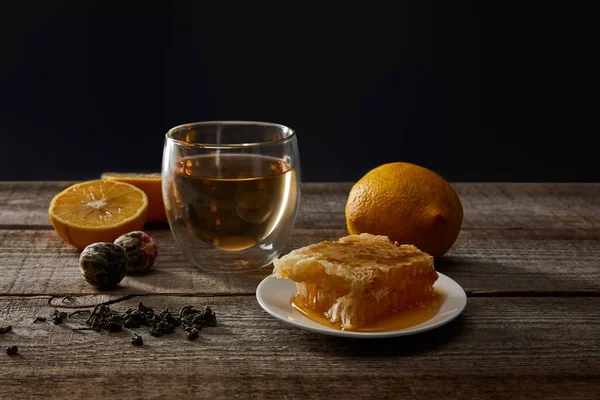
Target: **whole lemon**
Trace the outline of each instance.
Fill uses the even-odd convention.
[[[463,218],[463,209],[458,195],[446,180],[431,170],[409,163],[397,162],[382,165],[370,171],[357,182],[350,191],[345,211],[347,227],[350,234],[368,233],[387,236],[392,240],[404,244],[412,244],[433,256],[438,257],[446,253],[458,238]]]

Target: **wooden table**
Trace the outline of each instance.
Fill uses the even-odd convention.
[[[0,355],[0,398],[34,397],[185,398],[322,398],[505,398],[550,399],[559,398],[600,399],[600,184],[511,184],[455,183],[466,213],[463,228],[455,247],[444,257],[436,261],[436,268],[462,284],[469,296],[467,308],[459,319],[436,330],[414,336],[383,340],[352,340],[319,335],[288,326],[264,313],[255,300],[255,286],[271,271],[265,270],[251,275],[222,277],[199,272],[183,259],[166,227],[149,231],[159,242],[161,254],[150,275],[125,278],[117,290],[102,294],[83,282],[78,269],[78,251],[64,244],[52,230],[46,213],[50,198],[70,183],[47,182],[43,183],[0,183],[0,326],[12,324],[13,332],[0,335],[0,346],[19,345],[19,356]],[[146,334],[144,347],[130,345],[131,333],[73,332],[71,324],[33,323],[35,316],[48,315],[56,308],[83,307],[129,295],[111,307],[122,310],[140,301],[157,308],[178,309],[186,304],[197,306],[211,305],[218,315],[219,327],[203,330],[198,341],[187,342],[181,332],[155,339]],[[351,184],[304,184],[301,210],[287,250],[345,235],[344,204]],[[72,301],[60,300],[69,293]]]

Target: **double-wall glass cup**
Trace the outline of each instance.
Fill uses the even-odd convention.
[[[294,131],[288,127],[272,123],[229,121],[193,123],[174,127],[167,133],[164,147],[162,170],[162,192],[170,227],[176,241],[188,260],[203,270],[218,272],[235,272],[253,270],[266,266],[281,253],[289,238],[298,208],[300,193],[300,163],[296,136]]]

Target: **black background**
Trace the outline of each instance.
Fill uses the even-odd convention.
[[[505,2],[393,2],[386,6],[373,2],[290,2],[286,1],[256,2],[183,1],[171,2],[1,1],[0,14],[0,180],[92,179],[104,171],[159,171],[164,134],[170,127],[188,122],[225,119],[271,121],[288,125],[298,132],[304,181],[356,180],[369,169],[386,162],[407,161],[426,166],[455,181],[600,181],[600,167],[595,142],[597,105],[594,76],[597,49],[594,14],[589,10],[524,1],[511,5]]]

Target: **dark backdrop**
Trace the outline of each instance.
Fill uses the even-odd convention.
[[[84,179],[96,177],[103,171],[159,171],[164,134],[171,126],[194,121],[224,119],[271,121],[288,125],[298,132],[305,181],[354,180],[376,165],[393,161],[409,161],[434,169],[451,180],[554,181],[599,181],[600,166],[592,140],[599,130],[593,123],[596,103],[584,100],[585,94],[594,90],[588,77],[597,47],[592,34],[596,25],[589,10],[553,8],[545,3],[463,2],[447,5],[425,1],[397,2],[382,7],[375,2],[317,2],[262,1],[237,3],[221,1],[135,2],[47,1],[32,2],[2,1],[0,12],[0,180]]]

